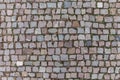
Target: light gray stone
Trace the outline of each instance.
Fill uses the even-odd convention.
[[[62,61],[67,61],[68,59],[68,55],[60,55]]]
[[[39,35],[38,37],[37,35],[37,41],[43,41],[44,40],[44,36],[43,35]]]
[[[0,4],[0,9],[5,9],[6,8],[6,4]]]
[[[66,0],[64,3],[64,8],[70,8],[72,5],[72,3],[68,0]]]
[[[48,32],[51,33],[56,33],[57,31],[58,30],[54,28],[52,29],[48,29]]]
[[[47,3],[47,7],[50,8],[56,8],[56,3]]]
[[[46,67],[45,69],[45,67],[40,67],[39,70],[39,72],[45,72]]]

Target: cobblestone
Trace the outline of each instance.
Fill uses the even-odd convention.
[[[91,79],[98,80],[119,80],[120,78],[119,73],[120,75],[120,67],[119,69],[120,63],[120,35],[119,37],[120,31],[120,15],[119,17],[120,11],[120,5],[119,0],[0,0],[0,58],[0,80],[82,80],[93,80]]]

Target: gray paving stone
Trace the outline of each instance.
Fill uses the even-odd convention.
[[[63,61],[67,61],[68,59],[68,55],[61,55],[61,60]]]
[[[86,41],[85,44],[87,46],[92,46],[92,41]]]
[[[67,41],[69,42],[65,42],[64,45],[66,47],[72,47],[72,41]]]
[[[68,0],[66,0],[64,3],[64,8],[70,8],[72,5],[72,3]]]
[[[120,5],[119,0],[0,0],[0,80],[49,80],[53,79],[62,80],[78,80],[82,79],[89,80],[95,79],[96,80],[119,80],[120,78],[119,74],[120,58],[120,35],[119,37],[120,31]]]
[[[37,41],[43,41],[44,40],[44,36],[43,35],[39,35],[38,37],[37,35]]]
[[[6,7],[6,5],[4,4],[0,4],[0,9],[5,9]]]
[[[47,7],[50,8],[56,8],[56,3],[47,3]]]

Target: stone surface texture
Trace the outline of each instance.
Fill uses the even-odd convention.
[[[0,0],[0,80],[120,80],[120,0]]]

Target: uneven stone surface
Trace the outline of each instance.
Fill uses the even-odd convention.
[[[0,80],[120,80],[120,0],[0,0]]]

